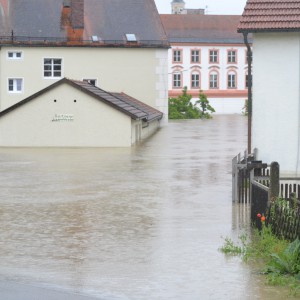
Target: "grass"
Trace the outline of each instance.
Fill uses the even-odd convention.
[[[291,295],[296,296],[300,294],[300,242],[298,239],[293,242],[278,238],[273,234],[270,226],[266,227],[263,223],[262,231],[255,230],[251,240],[246,234],[240,235],[237,243],[228,237],[224,239],[224,245],[219,249],[224,253],[228,255],[239,255],[244,261],[248,262],[252,260],[256,262],[258,261],[263,265],[261,273],[265,275],[269,285],[288,286],[291,292]]]

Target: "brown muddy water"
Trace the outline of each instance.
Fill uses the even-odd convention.
[[[0,281],[19,283],[93,296],[106,300],[154,300],[245,299],[282,299],[288,294],[285,290],[266,286],[256,267],[248,266],[236,257],[227,257],[217,249],[224,243],[222,237],[236,237],[241,230],[249,230],[248,212],[245,207],[233,206],[231,200],[231,158],[246,148],[246,118],[238,115],[218,116],[211,120],[172,121],[146,142],[129,149],[0,149],[1,198],[0,203]]]

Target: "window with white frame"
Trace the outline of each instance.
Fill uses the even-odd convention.
[[[8,81],[8,92],[11,93],[22,93],[23,89],[23,79],[21,78],[9,78]]]
[[[219,59],[218,58],[219,51],[217,50],[210,50],[209,53],[209,62],[212,63],[218,63]]]
[[[44,77],[49,78],[58,78],[62,77],[62,59],[58,58],[45,58],[44,61]]]
[[[228,63],[236,63],[237,61],[237,55],[236,50],[229,50],[228,53]]]
[[[182,50],[173,50],[173,62],[182,62]]]
[[[218,73],[216,72],[211,72],[209,76],[209,85],[210,89],[217,89],[218,87]]]
[[[234,72],[230,72],[227,77],[228,78],[228,82],[227,85],[229,89],[232,88],[236,88],[236,73]]]
[[[197,72],[195,72],[191,74],[191,88],[199,88],[200,86],[200,74]]]
[[[23,54],[22,53],[21,51],[8,51],[7,54],[8,59],[22,59]]]
[[[173,87],[176,88],[180,88],[182,86],[181,77],[181,73],[177,72],[175,73],[173,73]]]
[[[194,63],[199,63],[200,61],[200,51],[198,50],[191,50],[191,62]]]

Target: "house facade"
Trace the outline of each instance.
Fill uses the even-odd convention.
[[[64,78],[31,96],[0,112],[0,147],[128,147],[137,142],[148,137],[156,131],[162,118],[163,113],[135,99],[124,93],[110,93],[83,81],[75,81]]]
[[[137,2],[133,0],[123,1],[117,0],[48,0],[28,1],[0,0],[0,21],[2,25],[0,29],[0,111],[3,111],[66,77],[71,79],[88,82],[104,90],[127,94],[160,111],[166,116],[168,115],[167,88],[167,60],[169,44],[153,0],[144,0]],[[160,122],[167,122],[167,117]]]
[[[248,70],[246,54],[246,50],[242,35],[237,33],[236,30],[241,16],[236,16],[193,14],[185,14],[179,13],[161,15],[162,22],[171,45],[168,58],[169,62],[169,97],[176,97],[182,93],[182,89],[186,86],[189,94],[196,100],[199,95],[199,89],[204,92],[217,113],[226,114],[237,113],[241,114],[244,109],[247,96],[247,80]]]
[[[253,94],[252,117],[252,149],[257,148],[257,159],[267,163],[277,161],[280,165],[281,174],[288,176],[299,176],[300,170],[300,93],[300,21],[300,1],[271,1],[263,0],[259,2],[252,0],[248,0],[238,30],[245,35],[253,34]]]

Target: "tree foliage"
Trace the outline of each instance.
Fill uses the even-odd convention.
[[[182,94],[175,98],[169,98],[169,119],[194,119],[207,118],[205,119],[211,118],[211,113],[216,112],[210,105],[206,95],[204,95],[200,90],[199,96],[199,100],[195,101],[195,103],[191,103],[192,96],[187,93],[187,87],[184,87]]]

